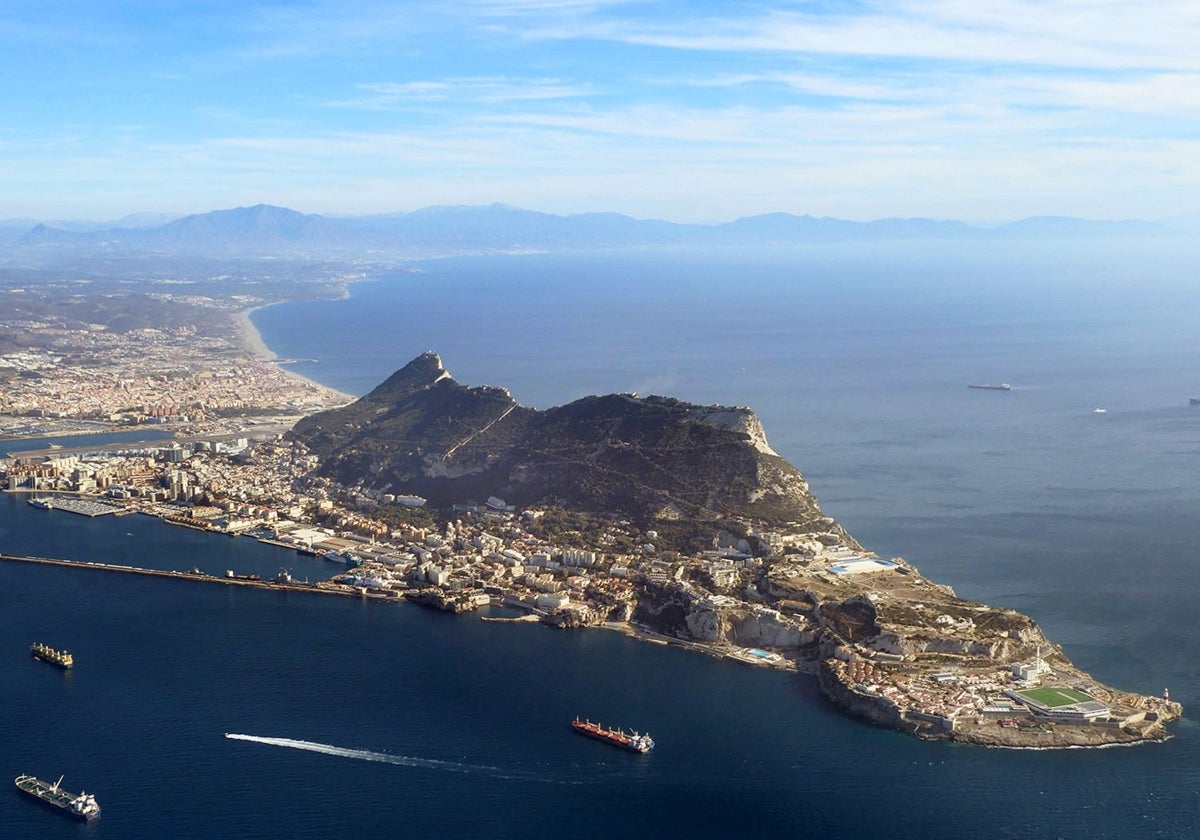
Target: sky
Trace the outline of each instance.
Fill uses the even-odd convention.
[[[313,0],[302,2],[247,0],[6,0],[0,7],[0,218],[109,220],[140,212],[180,214],[264,203],[333,216],[404,212],[428,206],[501,203],[558,214],[602,211],[688,222],[718,222],[760,213],[783,212],[864,220],[901,216],[1000,222],[1035,215],[1160,219],[1200,212],[1200,2],[1170,0],[928,0],[777,2],[638,0]]]

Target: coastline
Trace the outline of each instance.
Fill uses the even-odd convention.
[[[288,368],[278,354],[267,345],[261,333],[252,320],[253,312],[288,301],[278,300],[235,312],[232,317],[237,337],[242,350],[247,353],[252,361],[271,365],[284,376],[297,383],[320,388],[343,399],[348,403],[358,397],[338,390]],[[343,288],[342,299],[349,296],[348,290]]]
[[[278,355],[268,347],[257,327],[253,324],[252,317],[253,313],[259,310],[285,301],[274,301],[235,312],[232,317],[243,349],[250,354],[251,358],[257,361],[276,362]]]
[[[784,659],[765,663],[737,655],[737,651],[669,636],[632,622],[605,622],[592,628],[612,630],[638,641],[674,647],[708,655],[712,658],[803,674],[813,678],[828,701],[847,717],[913,736],[919,740],[954,742],[971,746],[1023,750],[1093,749],[1163,742],[1173,737],[1164,725],[1182,716],[1179,704],[1165,703],[1155,724],[1139,730],[1123,727],[1075,724],[1051,717],[1043,718],[1032,728],[998,728],[976,716],[948,728],[931,724],[932,716],[907,714],[881,696],[862,693],[834,678],[826,662]],[[240,575],[222,577],[198,571],[165,570],[106,563],[0,553],[0,561],[181,580],[190,582],[356,598],[369,601],[397,603],[415,599],[326,581],[314,583]],[[551,624],[532,612],[518,617],[481,617],[485,621]],[[416,599],[417,606],[436,606]]]
[[[913,676],[926,677],[938,669],[894,665],[895,650],[873,648],[870,639],[859,645],[851,632],[842,633],[833,618],[821,624],[819,638],[830,645],[839,642],[838,651],[847,663],[860,663],[843,669],[831,659],[811,660],[789,657],[772,663],[774,667],[811,673],[815,670],[821,679],[820,687],[834,706],[851,715],[928,740],[947,740],[995,746],[1033,746],[1028,739],[1035,736],[1016,731],[988,730],[985,734],[963,714],[964,726],[956,729],[955,722],[960,712],[952,710],[944,713],[933,705],[921,704],[901,707],[877,690],[862,691],[860,687],[873,683],[885,683],[884,691],[904,693],[900,683],[914,684]],[[1155,716],[1151,719],[1143,715],[1135,721],[1136,709],[1128,710],[1127,722],[1107,731],[1090,728],[1086,743],[1066,738],[1051,746],[1095,747],[1109,745],[1115,741],[1150,741],[1168,737],[1161,725],[1180,716],[1183,709],[1177,704],[1167,704],[1151,710]],[[671,636],[642,624],[631,624],[611,627],[641,640],[656,644],[668,644],[701,652],[714,657],[730,659],[757,666],[768,665],[767,661],[738,654],[752,649],[709,644],[696,640],[694,631],[673,629],[671,625],[663,625]],[[234,312],[235,340],[259,364],[269,365],[294,381],[312,384],[349,401],[355,399],[283,367],[289,360],[282,360],[267,344],[252,320],[252,313],[272,303]],[[843,600],[848,592],[839,592],[830,602],[829,613],[836,616],[838,609],[869,606],[874,622],[876,605],[874,601],[851,598]],[[1013,638],[1005,630],[1003,648],[1014,640],[1035,643],[1041,635],[1021,639],[1019,629]],[[796,573],[804,578],[804,585],[811,588],[821,582],[797,568]],[[932,603],[938,600],[936,593],[941,587],[934,585],[932,593],[921,595],[919,600]],[[1123,734],[1120,729],[1145,722],[1156,724]],[[949,696],[955,690],[926,685],[921,691],[937,690]],[[912,600],[911,592],[901,592],[897,600],[907,603]],[[884,646],[903,647],[901,637],[897,637]],[[870,668],[875,673],[865,676],[849,671]],[[1080,672],[1073,677],[1093,682],[1089,676]],[[833,655],[833,650],[822,650],[822,657]],[[950,641],[957,643],[963,641],[949,633]],[[1117,692],[1098,684],[1111,696]],[[949,589],[945,588],[954,602],[958,600]],[[917,621],[923,634],[928,627]],[[916,569],[909,569],[906,574],[916,574]],[[878,602],[886,607],[888,601],[884,599]],[[1044,740],[1035,733],[1037,742]],[[764,644],[768,647],[775,643],[769,641]]]
[[[606,622],[603,626],[648,643],[669,645],[744,664],[789,670],[814,676],[826,699],[848,716],[911,735],[922,740],[939,740],[984,746],[1019,748],[1091,748],[1110,745],[1156,742],[1170,737],[1164,725],[1182,716],[1181,705],[1168,703],[1157,707],[1152,722],[1144,722],[1135,710],[1126,726],[1077,726],[1061,719],[1049,725],[1055,731],[1049,736],[1041,731],[1040,723],[1030,711],[1012,713],[1029,718],[1038,728],[1033,730],[1006,728],[980,716],[975,718],[965,715],[961,726],[955,725],[952,718],[920,708],[913,710],[899,708],[886,697],[858,692],[852,680],[833,673],[827,660],[807,660],[798,656],[782,656],[770,662],[750,657],[743,651],[663,633],[641,624],[614,625]],[[242,313],[241,325],[248,332],[246,344],[270,355],[274,365],[278,356],[270,350],[250,319],[251,309]],[[875,658],[869,650],[848,644],[847,649],[856,648],[849,656]],[[1081,671],[1076,673],[1091,683],[1095,681]],[[1112,696],[1115,691],[1096,682],[1095,686],[1106,688]],[[880,663],[882,675],[888,668],[887,663]]]

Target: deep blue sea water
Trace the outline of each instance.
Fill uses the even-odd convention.
[[[105,810],[98,824],[82,828],[0,791],[0,837],[679,837],[1193,837],[1200,826],[1200,730],[1186,718],[1168,743],[1112,750],[1005,751],[926,743],[843,719],[803,676],[739,666],[598,631],[571,633],[443,615],[400,605],[1,564],[0,577],[0,752],[12,773],[67,774],[67,782],[94,788]],[[283,357],[320,359],[295,368],[331,386],[362,394],[420,351],[435,348],[461,383],[506,385],[522,403],[545,407],[591,393],[630,390],[755,407],[775,448],[804,471],[824,508],[872,550],[904,557],[963,595],[1030,613],[1078,664],[1114,685],[1157,694],[1165,685],[1192,715],[1200,706],[1200,639],[1194,599],[1200,587],[1200,413],[1186,398],[1200,395],[1200,260],[1195,252],[1120,242],[1096,245],[834,246],[791,251],[464,258],[427,262],[414,271],[355,285],[346,301],[273,306],[254,315],[267,343]],[[0,496],[0,550],[170,567],[320,574],[323,562],[246,540],[207,535],[140,517],[87,519]],[[629,756],[573,735],[565,725],[575,713],[650,730],[660,747],[648,757]],[[80,665],[67,675],[30,660],[26,646],[36,638],[73,649]],[[301,742],[290,747],[223,738],[226,732]],[[967,390],[976,381],[1013,383],[1011,393]]]

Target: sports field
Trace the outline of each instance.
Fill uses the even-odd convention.
[[[1052,709],[1082,703],[1095,701],[1092,697],[1083,692],[1068,688],[1052,688],[1048,687],[1018,691],[1018,694],[1046,708]]]

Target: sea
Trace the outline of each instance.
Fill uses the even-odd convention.
[[[926,742],[849,719],[827,704],[809,676],[722,661],[603,630],[568,631],[431,612],[411,605],[0,562],[0,757],[8,774],[30,773],[96,794],[104,813],[94,824],[78,824],[0,788],[0,838],[782,837],[799,838],[1194,838],[1200,823],[1200,407],[1187,404],[1200,390],[1200,247],[1166,241],[1092,241],[843,243],[780,249],[493,255],[422,261],[354,285],[343,301],[279,303],[253,315],[266,343],[298,372],[357,396],[429,348],[464,385],[505,385],[522,404],[544,408],[594,393],[635,392],[754,407],[774,448],[802,471],[825,511],[881,557],[901,556],[963,597],[1024,611],[1096,678],[1123,689],[1170,696],[1186,707],[1168,742],[1110,749],[1010,750]],[[0,551],[162,568],[327,578],[337,566],[252,540],[200,533],[139,515],[93,518],[31,507],[20,495],[0,495]],[[572,734],[575,715],[651,733],[658,748],[639,757]],[[78,665],[66,674],[29,658],[33,640],[71,649]],[[967,388],[1007,382],[1010,391]]]

